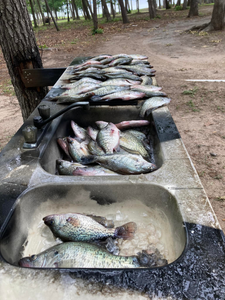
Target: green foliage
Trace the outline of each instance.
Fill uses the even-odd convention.
[[[175,7],[175,11],[177,11],[182,10],[182,6],[178,6],[180,5],[176,6]]]
[[[40,45],[38,46],[40,50],[41,49],[45,49],[49,47],[45,44],[44,45]]]
[[[104,30],[102,28],[98,28],[96,29],[92,29],[92,35],[99,34],[103,34]]]

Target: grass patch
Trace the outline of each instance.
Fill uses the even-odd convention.
[[[193,89],[183,91],[182,94],[185,95],[190,95],[192,97],[195,95],[198,89],[198,87],[194,87]]]

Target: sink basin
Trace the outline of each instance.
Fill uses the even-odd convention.
[[[137,229],[134,239],[129,241],[120,240],[121,255],[134,255],[150,246],[156,247],[165,258],[171,263],[180,257],[185,247],[186,243],[186,232],[183,225],[183,220],[176,199],[169,191],[158,185],[141,183],[136,185],[128,182],[117,184],[85,184],[80,185],[72,184],[55,184],[43,185],[29,189],[17,199],[13,210],[6,223],[2,233],[0,248],[1,254],[5,261],[13,265],[18,265],[18,261],[23,257],[39,253],[59,242],[53,236],[50,230],[41,219],[49,214],[75,212],[79,213],[100,215],[114,220],[115,226],[119,226],[130,221],[137,222]]]
[[[86,128],[89,126],[94,126],[96,121],[101,120],[109,122],[118,123],[123,121],[134,120],[139,120],[139,112],[136,107],[127,106],[119,107],[110,107],[102,106],[100,107],[91,107],[90,110],[86,110],[86,111],[81,108],[71,110],[65,113],[56,127],[53,136],[51,136],[50,140],[40,160],[40,164],[45,171],[51,174],[57,174],[56,167],[56,160],[60,158],[65,159],[66,158],[63,152],[60,148],[57,143],[57,138],[61,137],[74,136],[70,123],[72,119],[80,126]],[[158,139],[153,122],[148,128],[153,150],[153,154],[154,162],[159,169],[162,165],[162,156],[161,156],[159,139]]]

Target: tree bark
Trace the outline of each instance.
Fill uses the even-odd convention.
[[[123,21],[124,24],[129,23],[129,21],[127,15],[126,10],[124,6],[123,0],[118,0],[121,10],[122,17]]]
[[[190,8],[189,12],[188,17],[198,16],[198,0],[190,0]]]
[[[85,19],[89,19],[90,21],[91,18],[88,10],[86,1],[84,0],[82,0],[82,4],[85,17]]]
[[[148,0],[149,15],[150,19],[154,19],[156,16],[156,11],[155,7],[154,0]]]
[[[214,30],[222,30],[225,26],[225,0],[215,0],[214,4],[213,13],[212,11],[211,26],[212,26]]]
[[[161,9],[161,0],[159,0],[159,9]]]
[[[74,7],[71,1],[70,6],[70,8],[72,16],[72,19],[75,20],[75,16]]]
[[[106,2],[106,0],[101,0],[102,2],[103,9],[104,11],[104,15],[107,19],[108,22],[109,20],[110,22],[111,18]]]
[[[47,87],[31,88],[26,88],[23,82],[22,70],[24,69],[43,68],[42,63],[32,26],[27,9],[25,0],[16,1],[12,0],[0,0],[0,43],[11,79],[22,113],[23,119],[26,120],[31,113],[45,96],[48,90]]]
[[[187,0],[184,0],[182,9],[184,10],[187,9]]]
[[[111,12],[112,17],[113,15],[113,20],[115,17],[115,10],[114,9],[112,0],[110,0]]]
[[[139,0],[136,0],[136,5],[138,13],[139,13]]]

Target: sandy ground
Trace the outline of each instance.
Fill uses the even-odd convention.
[[[44,67],[66,67],[75,56],[95,55],[106,53],[114,54],[123,53],[131,54],[136,53],[147,55],[151,63],[157,71],[157,80],[159,84],[172,100],[169,108],[190,156],[193,162],[224,232],[225,232],[225,120],[225,83],[211,82],[188,82],[187,79],[225,79],[225,44],[224,31],[211,34],[183,33],[193,25],[205,23],[211,19],[207,15],[200,18],[177,18],[164,22],[158,20],[142,23],[134,22],[124,27],[122,23],[117,25],[121,30],[101,38],[100,42],[85,47],[72,46],[66,51],[61,48],[44,51],[42,56]],[[0,86],[0,148],[4,146],[23,123],[19,107],[15,96],[6,97],[5,86]],[[0,71],[0,76],[7,71],[4,66]]]

